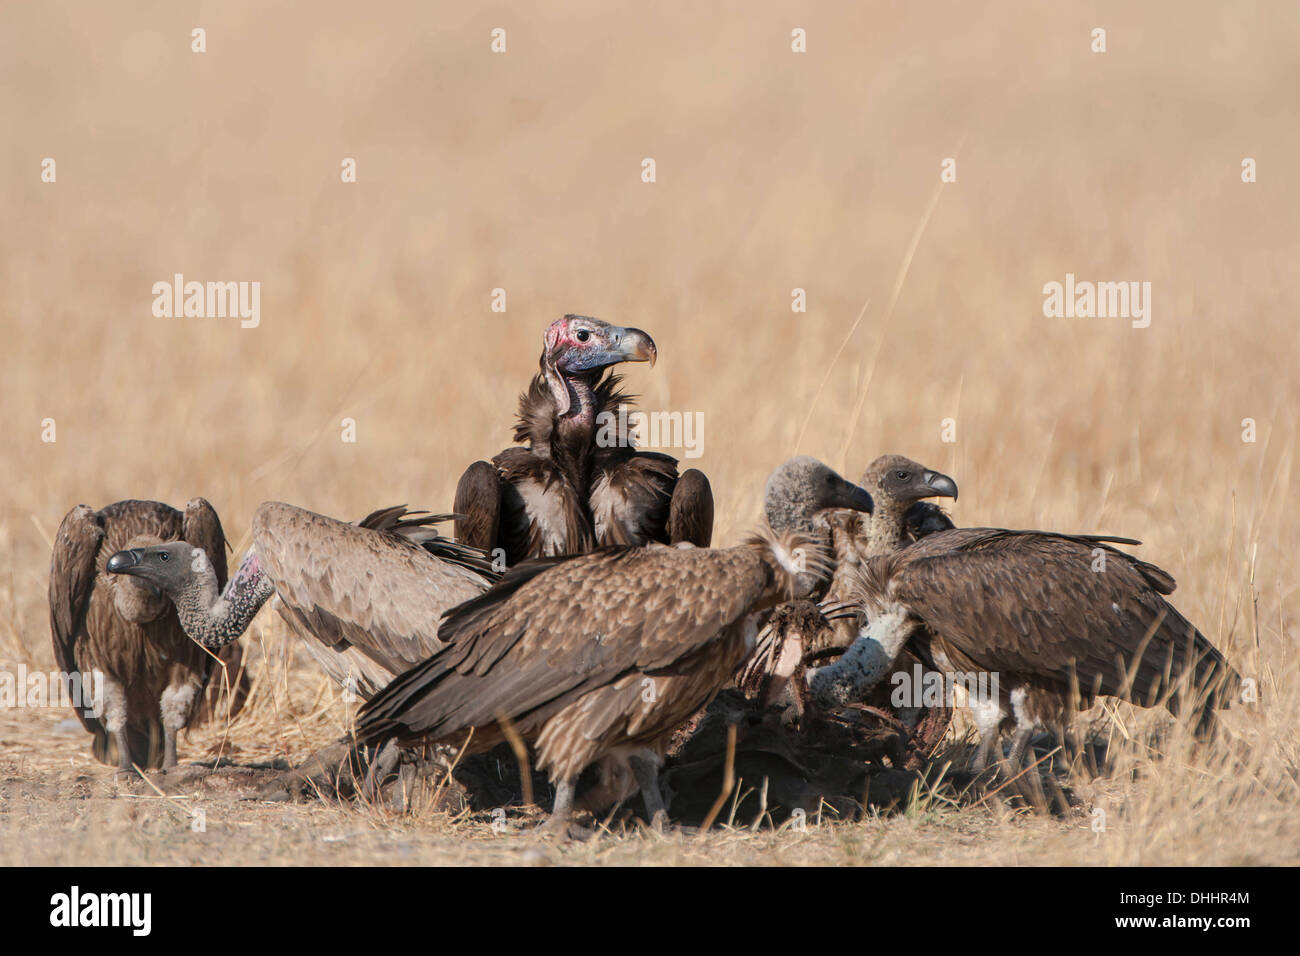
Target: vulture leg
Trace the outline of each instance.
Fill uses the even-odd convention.
[[[399,779],[401,786],[402,810],[408,814],[411,810],[414,791],[418,776],[419,767],[415,762],[402,764],[399,770]]]
[[[973,765],[973,769],[976,774],[982,774],[990,764],[995,748],[1001,741],[997,730],[981,731],[981,737]]]
[[[1001,724],[1006,712],[998,699],[977,699],[973,697],[968,705],[980,739],[973,769],[976,774],[983,773],[990,765],[995,754],[1001,759]]]
[[[459,480],[454,501],[453,511],[458,515],[454,524],[454,536],[459,543],[476,547],[491,553],[498,545],[498,538],[501,504],[501,480],[496,467],[487,461],[477,461],[470,465]]]
[[[1082,762],[1089,776],[1096,778],[1099,774],[1094,754],[1087,734],[1081,731],[1077,723],[1073,721],[1066,721],[1059,726],[1058,734],[1071,774],[1078,763]]]
[[[714,503],[710,485],[706,476],[697,469],[689,469],[677,478],[672,496],[667,527],[670,544],[688,542],[702,548],[710,547],[714,515]]]
[[[164,732],[164,756],[162,766],[164,770],[173,769],[177,764],[177,736],[179,731],[186,726],[202,691],[202,684],[196,675],[192,677],[176,667],[171,682],[161,696],[161,715]]]
[[[378,801],[385,780],[397,765],[400,758],[400,750],[395,738],[391,738],[382,744],[372,759],[371,765],[366,774],[363,786],[363,798],[370,802]]]
[[[546,822],[541,825],[538,832],[544,837],[555,837],[567,841],[570,822],[573,814],[576,783],[573,779],[565,779],[556,784],[556,795],[551,815]]]
[[[659,783],[659,774],[658,761],[651,757],[638,754],[629,757],[629,762],[636,777],[644,803],[650,825],[655,832],[662,834],[668,819]]]
[[[102,681],[104,689],[104,725],[107,732],[114,738],[118,751],[118,769],[120,773],[129,774],[134,773],[131,741],[127,726],[125,688],[115,679],[105,674]]]
[[[1026,752],[1035,727],[1032,723],[1023,723],[1017,726],[1008,758],[1008,763],[1013,772],[1018,772],[1023,765]]]

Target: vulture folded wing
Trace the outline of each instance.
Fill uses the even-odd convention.
[[[511,571],[493,589],[451,612],[443,625],[448,647],[394,682],[364,708],[357,736],[366,740],[394,733],[407,738],[439,738],[508,718],[525,735],[536,733],[547,719],[585,693],[629,674],[671,674],[689,665],[725,628],[743,618],[770,583],[771,571],[756,552],[748,548],[725,551],[662,548],[609,548],[565,560],[528,562]]]
[[[714,501],[710,484],[706,476],[697,469],[689,469],[679,477],[673,492],[668,523],[668,538],[670,544],[687,542],[706,549],[711,543],[714,515]]]
[[[207,555],[215,572],[219,589],[225,589],[228,572],[226,550],[226,539],[218,515],[210,503],[200,496],[188,501],[183,515],[182,538],[188,543],[203,550]]]
[[[497,468],[489,462],[479,461],[469,466],[460,479],[457,487],[453,509],[457,515],[454,533],[458,542],[489,552],[498,547],[501,510],[501,479]]]
[[[49,597],[51,628],[55,659],[62,672],[69,675],[80,671],[76,655],[76,639],[85,619],[97,571],[97,555],[105,533],[101,517],[86,505],[79,505],[66,515],[57,532],[52,555],[49,583]],[[89,717],[78,707],[77,715],[88,731],[99,734],[104,729],[97,719]]]
[[[944,645],[956,666],[1048,681],[1068,690],[1072,673],[1085,693],[1127,697],[1149,706],[1176,690],[1173,682],[1188,669],[1189,653],[1198,685],[1232,673],[1222,655],[1162,597],[1173,581],[1164,571],[1088,537],[981,529],[961,529],[929,536],[889,559],[894,569],[888,593],[923,621],[930,633]],[[1098,547],[1107,554],[1104,565],[1096,559]]]
[[[409,538],[347,523],[275,501],[260,506],[253,519],[253,546],[282,603],[282,611],[294,629],[341,653],[353,648],[392,673],[399,673],[439,649],[438,624],[443,611],[482,592],[487,582],[484,575],[457,562],[440,559]]]

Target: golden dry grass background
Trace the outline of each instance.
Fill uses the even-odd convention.
[[[465,5],[380,2],[364,5],[26,3],[8,10],[1,39],[0,316],[3,338],[0,662],[51,665],[45,595],[50,536],[69,507],[132,498],[210,498],[240,549],[256,504],[278,498],[349,519],[391,502],[448,510],[461,469],[507,444],[517,393],[534,371],[544,325],[562,312],[583,312],[651,331],[661,362],[627,373],[645,408],[704,412],[704,468],[718,497],[717,543],[731,543],[757,519],[764,476],[797,449],[856,476],[877,453],[899,451],[950,473],[961,483],[958,523],[1109,532],[1143,538],[1142,554],[1178,577],[1177,605],[1258,682],[1266,705],[1233,724],[1256,743],[1260,772],[1286,776],[1297,756],[1296,402],[1300,116],[1294,4],[1104,3],[1092,6],[834,3],[807,10],[780,3]],[[1125,832],[1098,841],[1085,824],[1009,819],[882,823],[809,843],[797,861],[915,859],[1123,862],[1294,862],[1300,838],[1294,805],[1216,771],[1163,763],[1125,797]],[[261,281],[261,327],[244,331],[235,319],[153,318],[151,285],[180,271],[188,279]],[[1151,281],[1152,325],[1139,331],[1122,319],[1044,319],[1042,286],[1070,272],[1082,279]],[[59,715],[9,713],[0,729],[0,763],[12,781],[44,759],[92,775],[84,738],[49,734]],[[239,747],[299,753],[306,741],[274,699],[311,711],[320,680],[292,661],[254,714],[231,729]],[[9,862],[61,858],[11,812],[0,815]],[[177,850],[123,843],[100,827],[105,862],[161,859]],[[749,843],[718,858],[787,862],[788,850]],[[434,834],[440,859],[478,859]],[[939,185],[940,161],[957,155],[958,182]],[[339,182],[342,157],[356,157],[359,183]],[[508,53],[490,53],[490,29],[507,29]],[[1089,32],[1106,27],[1109,52],[1091,53]],[[293,653],[262,617],[273,656]],[[808,53],[790,52],[791,28],[807,30]],[[207,29],[207,53],[190,52],[192,27]],[[1258,160],[1258,183],[1240,181],[1242,158]],[[57,160],[58,183],[40,182],[42,158]],[[793,288],[807,290],[808,313],[791,313]],[[658,182],[641,182],[642,158],[656,159]],[[357,443],[340,441],[342,418],[357,421]],[[489,311],[496,287],[507,289],[508,312]],[[57,421],[57,443],[40,441],[44,418]],[[1258,441],[1242,442],[1242,419],[1257,422]],[[941,420],[952,417],[957,442],[941,442]]]

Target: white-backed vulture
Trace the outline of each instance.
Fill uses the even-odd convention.
[[[997,698],[976,702],[993,716],[982,725],[977,771],[986,766],[1002,719],[1016,714],[1020,727],[1010,761],[1018,765],[1035,722],[1057,716],[1050,711],[1088,706],[1094,696],[1111,696],[1193,717],[1198,737],[1209,736],[1215,725],[1215,708],[1228,706],[1241,679],[1216,648],[1163,597],[1175,589],[1174,579],[1164,571],[1110,546],[1097,536],[980,528],[942,531],[892,553],[866,560],[860,569],[854,592],[870,623],[838,661],[806,675],[814,697],[827,706],[859,698],[890,671],[905,643],[933,670],[950,675],[997,675]]]
[[[908,546],[926,535],[955,528],[946,513],[922,499],[935,493],[957,499],[957,487],[950,479],[900,455],[878,457],[863,476],[862,484],[873,490],[878,507],[869,524],[856,515],[839,514],[835,537],[836,573],[828,592],[828,599],[851,604],[863,561]],[[1089,698],[1068,695],[1041,685],[1026,684],[1005,688],[1005,700],[967,699],[981,741],[973,766],[978,773],[987,766],[1005,724],[1014,723],[1015,731],[1009,764],[1018,767],[1035,728],[1052,727],[1064,737],[1074,711],[1089,704]],[[833,645],[846,648],[868,622],[865,613],[859,613],[858,620],[842,619],[835,627]],[[918,657],[906,647],[894,662],[893,672],[912,675]],[[1133,539],[1101,535],[1075,535],[1079,539],[1094,544],[1140,544]]]
[[[105,572],[113,552],[181,540],[204,555],[216,581],[224,585],[226,577],[225,537],[217,513],[205,499],[193,498],[182,512],[158,501],[122,500],[97,511],[80,504],[61,521],[53,549],[49,582],[50,621],[55,656],[72,691],[77,680],[84,694],[76,712],[84,727],[95,736],[91,751],[101,762],[116,763],[121,771],[174,767],[177,762],[177,732],[195,721],[205,701],[204,688],[214,668],[213,656],[188,639],[170,602],[148,583],[119,578]],[[241,706],[248,684],[241,680],[239,645],[230,645],[222,656],[235,696],[232,713]],[[103,690],[101,701],[86,700],[85,693]],[[104,682],[101,689],[83,675],[95,675]]]
[[[695,468],[678,475],[677,461],[668,455],[637,450],[602,423],[633,399],[618,389],[619,377],[608,373],[613,364],[656,360],[658,350],[649,335],[639,329],[618,327],[591,317],[567,315],[547,328],[538,373],[520,399],[515,438],[522,446],[507,448],[489,462],[475,461],[460,478],[454,504],[457,540],[495,555],[500,549],[508,566],[529,558],[581,553],[599,546],[690,543],[707,548],[712,535],[713,497],[707,478]],[[615,434],[616,440],[604,441],[602,435]]]
[[[107,570],[146,582],[175,602],[181,625],[193,640],[214,651],[239,637],[268,598],[277,596],[277,609],[329,676],[367,698],[397,675],[442,647],[437,628],[443,611],[481,593],[497,577],[481,552],[439,536],[429,525],[449,519],[444,515],[408,515],[403,507],[382,509],[354,525],[280,502],[265,502],[253,514],[252,545],[224,591],[212,567],[194,558],[193,550],[181,542],[120,550],[108,561]]]
[[[851,602],[850,590],[862,562],[871,557],[889,553],[933,533],[955,527],[948,515],[928,499],[939,497],[958,498],[958,487],[953,479],[900,455],[890,454],[877,457],[864,472],[859,484],[872,495],[875,506],[871,515],[842,511],[827,516],[836,569],[827,592],[828,601]],[[855,638],[858,629],[851,620],[843,620],[835,627],[844,647]],[[861,618],[857,625],[866,624]]]
[[[558,791],[548,829],[564,833],[573,807],[575,781],[584,768],[604,758],[650,751],[658,753],[671,732],[709,702],[752,648],[762,612],[793,593],[800,572],[815,565],[807,538],[772,533],[731,549],[613,547],[566,559],[541,559],[518,565],[487,593],[451,611],[442,625],[449,646],[399,678],[362,708],[356,732],[361,742],[433,740],[465,747],[465,753],[486,750],[506,739],[501,724],[508,721],[522,738],[536,743],[539,768],[548,772]],[[637,773],[652,820],[663,810],[655,780]]]
[[[830,552],[833,544],[827,519],[833,515],[850,515],[855,520],[868,520],[874,506],[873,497],[863,488],[848,481],[818,459],[810,456],[797,456],[786,461],[769,476],[764,488],[764,516],[769,526],[778,533],[793,532],[814,538],[825,551]],[[820,597],[827,589],[828,581],[822,578],[812,592],[813,597]]]

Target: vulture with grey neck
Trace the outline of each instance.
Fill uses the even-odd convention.
[[[471,750],[489,749],[502,739],[502,720],[537,747],[540,764],[557,784],[556,818],[561,826],[573,805],[573,780],[590,762],[630,763],[652,823],[662,819],[664,807],[656,779],[665,740],[732,678],[770,609],[781,601],[802,597],[823,586],[830,570],[813,537],[794,529],[810,526],[814,513],[831,508],[871,508],[871,496],[811,459],[784,464],[767,484],[789,498],[785,529],[772,529],[738,547],[723,550],[686,547],[608,548],[570,559],[535,559],[514,567],[493,590],[451,611],[442,626],[449,647],[395,681],[362,709],[358,739],[434,740],[462,745],[472,727]]]
[[[461,477],[454,502],[456,539],[493,555],[503,554],[507,566],[529,558],[586,552],[598,546],[690,543],[707,548],[712,535],[713,499],[708,479],[694,468],[679,475],[676,460],[664,454],[640,451],[621,440],[608,424],[632,399],[618,389],[619,379],[609,368],[622,362],[656,361],[657,349],[649,335],[639,329],[618,327],[594,318],[567,314],[546,329],[539,373],[521,397],[515,439],[521,445],[504,450],[491,461],[474,462]]]
[[[108,559],[107,570],[150,586],[173,600],[184,632],[203,646],[215,651],[241,636],[265,601],[275,595],[279,612],[327,674],[362,697],[368,697],[397,675],[443,647],[437,628],[443,611],[484,591],[497,577],[483,553],[438,535],[430,526],[449,518],[444,515],[411,515],[402,507],[382,509],[353,524],[278,502],[265,502],[253,515],[251,548],[223,591],[222,576],[185,541],[125,548]]]
[[[65,515],[55,539],[49,578],[49,607],[54,652],[81,723],[94,737],[92,752],[99,761],[117,763],[119,770],[169,768],[177,764],[177,733],[197,721],[205,702],[204,687],[215,670],[215,684],[223,679],[212,655],[188,639],[170,601],[147,582],[118,578],[106,572],[113,552],[177,541],[201,554],[218,587],[226,582],[225,538],[217,513],[205,499],[195,497],[182,512],[157,501],[124,500],[97,511],[81,504]],[[237,713],[248,687],[238,644],[228,646],[221,657],[235,696],[230,710]]]
[[[740,685],[769,705],[791,686],[794,714],[803,713],[803,696],[788,680],[804,670],[804,665],[833,655],[850,645],[866,618],[854,604],[850,589],[861,561],[873,554],[885,553],[941,529],[954,527],[944,512],[924,499],[936,497],[957,497],[957,486],[951,479],[898,455],[881,456],[868,467],[859,486],[851,485],[817,460],[806,456],[792,459],[769,482],[765,495],[765,513],[772,527],[815,534],[833,558],[834,573],[823,593],[820,607],[798,601],[776,613],[761,637],[755,654],[747,664]],[[814,508],[800,498],[800,488],[810,487],[815,481],[790,482],[788,475],[820,473],[821,483],[843,482],[869,503],[867,507]]]
[[[1216,724],[1215,708],[1229,706],[1241,679],[1219,651],[1164,598],[1176,588],[1173,578],[1161,569],[1118,550],[1100,536],[977,528],[942,531],[888,554],[867,558],[858,570],[853,592],[869,623],[838,662],[806,674],[814,698],[827,707],[860,698],[891,671],[902,647],[909,645],[929,668],[965,683],[982,735],[975,769],[986,767],[1003,720],[1014,716],[1019,727],[1009,762],[1018,767],[1034,725],[1088,705],[1096,695],[1120,698],[1145,707],[1163,705],[1176,715],[1189,715],[1199,738],[1210,736]]]

